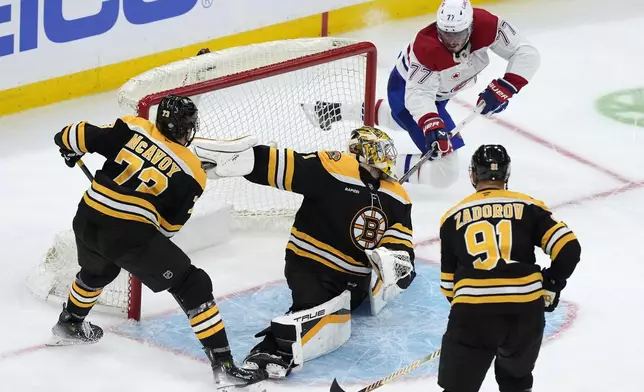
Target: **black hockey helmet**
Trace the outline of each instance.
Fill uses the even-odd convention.
[[[510,174],[511,159],[506,150],[502,145],[481,145],[472,155],[470,167],[470,176],[472,184],[475,188],[479,181],[502,181],[507,184]]]
[[[178,141],[185,137],[186,143],[183,145],[187,146],[191,143],[199,127],[198,114],[198,109],[192,100],[187,97],[176,95],[168,95],[162,99],[158,107],[156,119],[156,125],[159,130],[164,136],[173,141],[182,144]]]

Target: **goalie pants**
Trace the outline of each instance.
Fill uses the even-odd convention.
[[[545,324],[544,311],[521,314],[496,314],[466,313],[450,314],[448,325],[442,341],[442,347],[439,366],[438,383],[447,392],[478,392],[493,360],[496,379],[500,392],[517,392],[530,390],[533,384],[532,374],[541,346]]]
[[[393,118],[399,126],[406,130],[417,147],[423,154],[427,152],[425,145],[425,140],[424,133],[406,107],[405,102],[405,97],[406,81],[400,74],[395,67],[390,74],[387,87],[387,97],[391,112]],[[435,102],[438,110],[438,114],[445,124],[445,130],[450,131],[455,128],[455,124],[447,110],[446,106],[449,100]],[[464,146],[463,139],[459,136],[452,139],[453,150],[456,150]],[[405,167],[405,172],[409,169]]]
[[[86,286],[101,288],[112,282],[119,274],[122,268],[133,274],[145,285],[154,292],[159,292],[180,284],[190,270],[191,262],[188,256],[168,238],[151,225],[137,222],[114,219],[110,217],[96,216],[100,214],[81,204],[73,222],[73,227],[76,239],[78,260],[81,269],[79,277]]]
[[[291,313],[312,308],[322,304],[340,295],[345,290],[349,290],[351,294],[351,309],[355,310],[360,306],[369,293],[370,276],[363,277],[337,272],[328,268],[319,268],[315,262],[307,260],[286,260],[284,273],[291,292],[292,300]]]

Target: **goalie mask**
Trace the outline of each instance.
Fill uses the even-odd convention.
[[[393,141],[386,133],[376,128],[364,126],[352,131],[348,143],[347,152],[354,157],[360,162],[378,169],[386,176],[395,179],[395,169],[397,154]]]
[[[164,136],[173,141],[186,146],[190,145],[199,128],[198,113],[198,109],[191,99],[186,97],[175,95],[168,95],[161,100],[157,110],[156,125],[159,130]]]

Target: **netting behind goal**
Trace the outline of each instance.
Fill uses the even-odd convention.
[[[313,104],[318,101],[366,104],[365,122],[370,124],[375,93],[375,78],[376,54],[374,44],[336,38],[314,38],[271,42],[233,48],[192,58],[147,72],[129,81],[119,92],[119,102],[124,111],[155,119],[154,106],[169,92],[193,97],[200,111],[200,138],[229,139],[249,134],[255,134],[261,144],[270,144],[279,148],[291,148],[301,152],[311,152],[322,149],[343,150],[351,130],[363,123],[347,121],[338,122],[327,132],[309,121],[300,104]],[[241,227],[273,226],[290,222],[301,202],[301,196],[248,182],[241,177],[209,182],[207,190],[196,208],[196,213],[202,213],[223,203],[232,205],[233,223]]]
[[[351,130],[363,124],[373,125],[376,71],[376,48],[372,43],[333,38],[312,38],[270,42],[227,49],[179,61],[150,70],[129,80],[118,90],[118,101],[123,114],[133,114],[155,120],[157,103],[169,93],[184,95],[194,99],[199,108],[200,120],[200,137],[226,139],[255,134],[260,143],[303,152],[312,152],[323,149],[343,150]],[[196,205],[192,220],[223,209],[231,211],[233,226],[238,228],[283,226],[291,222],[301,202],[299,195],[251,183],[241,177],[208,182],[206,191]],[[64,301],[77,269],[75,242],[71,232],[58,234],[42,262],[27,280],[32,291],[43,298]],[[99,300],[100,309],[125,314],[130,318],[140,319],[141,283],[123,271],[116,281],[105,288]],[[365,103],[364,121],[359,123],[347,121],[337,122],[327,131],[312,123],[301,108],[301,104],[315,104],[316,100],[349,103]],[[182,231],[189,229],[189,221]]]

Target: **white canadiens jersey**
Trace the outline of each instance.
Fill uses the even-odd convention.
[[[509,62],[504,79],[519,91],[535,74],[540,64],[540,56],[538,50],[524,40],[516,29],[505,21],[483,9],[475,8],[472,32],[468,46],[458,58],[441,44],[438,38],[436,24],[434,23],[420,31],[413,42],[400,54],[396,66],[399,73],[406,81],[405,106],[421,127],[426,120],[437,116],[437,108],[435,102],[449,99],[454,96],[462,89],[475,84],[477,75],[490,64],[488,49]]]

